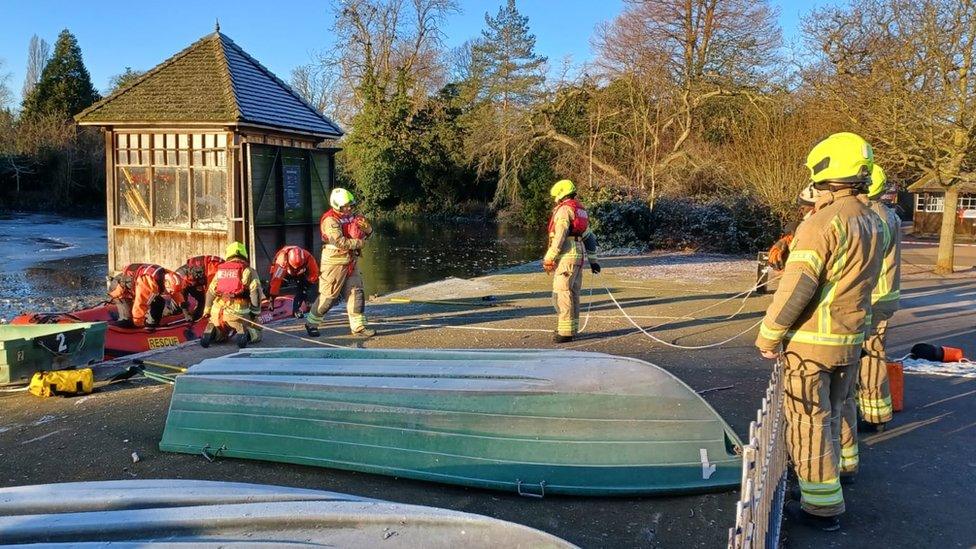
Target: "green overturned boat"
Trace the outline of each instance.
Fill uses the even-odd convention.
[[[178,376],[160,448],[165,451],[296,463],[517,492],[524,495],[569,494],[594,496],[686,493],[737,487],[741,477],[740,441],[730,427],[697,393],[667,371],[647,362],[608,354],[553,350],[442,350],[272,349],[248,351],[204,361]]]

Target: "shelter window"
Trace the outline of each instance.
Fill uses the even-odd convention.
[[[976,210],[976,195],[972,194],[960,194],[958,200],[958,209],[965,210]]]
[[[919,194],[917,200],[917,211],[922,211],[932,213],[939,213],[943,211],[944,205],[944,195],[929,193],[925,193],[923,194]]]
[[[223,230],[227,228],[226,200],[227,194],[227,134],[220,133],[117,133],[115,145],[116,153],[116,181],[115,198],[119,225]]]

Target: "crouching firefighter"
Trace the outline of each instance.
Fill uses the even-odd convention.
[[[249,266],[246,249],[241,242],[232,242],[227,248],[225,261],[218,266],[213,280],[210,285],[206,296],[205,313],[209,320],[200,341],[202,347],[208,347],[211,342],[225,341],[232,331],[236,333],[235,341],[239,348],[245,348],[247,344],[261,341],[261,331],[256,321],[260,312],[261,291],[259,278]]]
[[[576,188],[571,180],[560,180],[551,187],[550,194],[556,203],[548,225],[549,245],[543,261],[543,269],[548,274],[553,275],[553,301],[557,316],[557,328],[554,334],[554,342],[561,343],[572,341],[578,332],[579,324],[580,294],[582,283],[582,269],[584,260],[588,258],[591,271],[596,275],[601,269],[596,256],[596,239],[588,225],[588,214],[576,197]]]
[[[194,320],[201,318],[205,310],[206,292],[216,273],[218,266],[225,261],[221,257],[213,255],[202,255],[189,258],[185,264],[178,268],[176,272],[184,278],[185,284],[185,298],[193,297],[195,304],[192,314]]]
[[[118,325],[124,327],[157,327],[166,312],[167,298],[182,311],[186,320],[192,320],[184,296],[184,280],[180,275],[157,265],[147,264],[130,264],[120,274],[113,278],[109,294],[117,308],[119,320]]]
[[[799,482],[800,500],[786,503],[786,512],[795,520],[829,531],[840,529],[839,515],[845,510],[840,474],[842,410],[855,379],[865,331],[870,327],[871,293],[881,269],[881,222],[859,194],[870,177],[874,154],[868,142],[853,133],[838,133],[816,144],[805,161],[818,194],[814,213],[798,226],[780,283],[763,320],[756,344],[764,358],[780,358],[784,368],[784,413],[787,421],[786,442]]]
[[[372,229],[364,217],[354,214],[355,198],[347,189],[335,188],[330,195],[331,209],[324,213],[320,220],[322,244],[318,299],[306,316],[305,329],[310,337],[320,336],[319,328],[326,313],[344,297],[347,302],[347,312],[350,329],[353,335],[361,337],[372,337],[376,332],[368,327],[364,311],[365,298],[363,284],[357,261],[366,240],[372,233]]]
[[[268,297],[272,302],[272,309],[274,309],[274,300],[281,295],[281,288],[283,283],[294,283],[295,291],[292,309],[293,317],[302,317],[301,306],[307,303],[309,312],[315,304],[318,297],[319,271],[315,258],[311,253],[300,247],[290,245],[282,248],[277,252],[270,267],[270,275]]]

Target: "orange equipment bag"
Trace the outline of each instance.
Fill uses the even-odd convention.
[[[887,372],[892,402],[893,411],[898,412],[902,411],[904,407],[904,379],[903,366],[901,362],[887,362]]]

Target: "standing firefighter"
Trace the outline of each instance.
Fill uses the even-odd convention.
[[[184,298],[184,281],[181,276],[158,265],[146,264],[129,264],[120,274],[113,277],[109,295],[117,306],[119,325],[137,327],[156,327],[164,315],[167,298],[176,306],[182,310],[185,318],[191,320],[187,303]]]
[[[202,255],[189,258],[185,264],[178,268],[176,272],[184,278],[185,284],[185,296],[194,298],[195,307],[192,313],[194,321],[198,319],[205,313],[205,306],[206,292],[216,273],[218,266],[225,261],[221,257],[213,255]]]
[[[226,260],[219,265],[206,294],[205,315],[209,316],[209,321],[200,340],[201,346],[207,348],[211,342],[226,340],[232,330],[236,332],[235,343],[242,349],[248,344],[260,341],[261,331],[254,323],[261,311],[260,304],[261,296],[260,281],[254,270],[250,268],[245,247],[241,242],[234,242],[227,246]]]
[[[347,301],[347,311],[351,332],[358,337],[372,337],[376,332],[368,327],[364,311],[365,298],[362,280],[357,261],[366,240],[372,233],[372,229],[363,216],[354,213],[355,198],[347,189],[335,188],[330,195],[331,209],[324,213],[319,221],[322,241],[321,269],[318,300],[306,316],[305,328],[309,336],[316,337],[320,336],[319,327],[325,314],[344,297]]]
[[[281,295],[281,285],[288,282],[295,284],[295,294],[293,302],[292,312],[295,317],[301,317],[300,309],[303,303],[307,303],[310,311],[318,298],[318,288],[319,270],[314,256],[303,248],[296,246],[285,246],[277,252],[270,267],[270,275],[268,297],[272,302],[272,309],[275,298]]]
[[[819,195],[813,214],[798,226],[781,281],[763,320],[756,343],[764,358],[778,358],[781,345],[785,388],[784,410],[787,422],[786,440],[799,482],[801,502],[789,501],[785,509],[794,519],[830,531],[840,529],[838,517],[845,510],[840,478],[840,431],[843,406],[854,381],[865,334],[870,325],[871,293],[881,269],[881,223],[858,193],[870,178],[874,155],[869,143],[853,133],[838,133],[816,144],[805,161]]]
[[[872,295],[872,323],[864,348],[866,355],[861,359],[857,393],[857,400],[865,428],[876,431],[883,430],[885,425],[892,417],[891,395],[887,377],[887,362],[885,348],[888,321],[899,308],[900,288],[901,221],[894,209],[884,203],[892,198],[885,190],[886,178],[881,166],[875,166],[868,194],[871,209],[882,219],[884,254],[881,271]],[[850,416],[853,424],[854,414],[852,409]]]
[[[601,269],[596,260],[596,238],[588,226],[588,214],[576,197],[576,188],[571,180],[560,180],[551,187],[550,194],[556,203],[548,225],[549,245],[543,261],[543,269],[547,274],[554,275],[553,284],[553,298],[557,316],[557,328],[553,338],[556,343],[565,343],[573,340],[579,328],[579,309],[583,262],[588,257],[592,273],[597,274]]]

